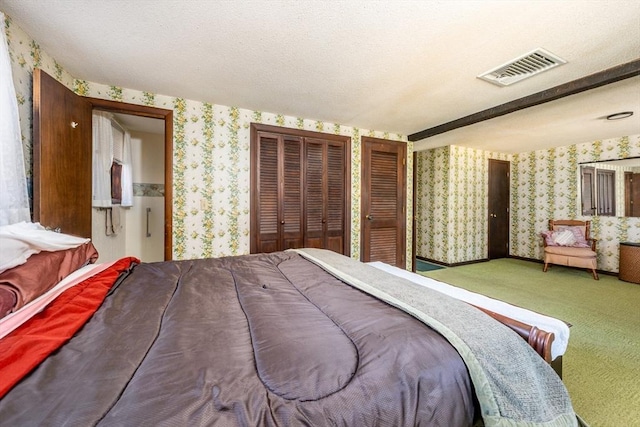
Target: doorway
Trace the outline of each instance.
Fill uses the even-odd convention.
[[[92,161],[92,122],[91,113],[94,109],[123,114],[159,119],[164,122],[164,186],[163,251],[165,260],[172,260],[172,193],[173,111],[159,108],[79,96],[40,69],[35,69],[33,75],[33,220],[52,228],[58,228],[63,232],[85,237],[92,237],[91,217],[92,193],[91,167]]]
[[[138,119],[148,118],[153,119],[160,119],[163,123],[159,126],[164,127],[164,193],[163,220],[157,215],[153,215],[155,223],[159,221],[163,223],[164,260],[172,260],[172,207],[173,199],[172,195],[173,183],[172,177],[173,163],[173,111],[154,107],[144,106],[94,98],[88,98],[94,110],[100,110],[128,117],[127,120],[132,122]],[[145,216],[144,221],[146,221],[146,208],[144,214]],[[160,130],[154,130],[155,133]],[[157,129],[157,123],[155,129]]]
[[[110,171],[118,176],[125,166],[131,172],[126,179],[123,174],[121,179],[114,182],[123,189],[121,201],[113,202],[111,207],[92,207],[92,241],[100,256],[100,262],[111,262],[126,256],[133,256],[144,262],[156,262],[164,260],[164,124],[163,120],[126,114],[117,113],[95,118],[94,120],[104,120],[106,125],[110,123],[111,133],[103,136],[111,135],[115,170]],[[125,197],[125,187],[128,193]]]
[[[510,163],[506,161],[489,159],[488,171],[488,239],[488,259],[504,258],[509,256],[509,221],[510,185]]]

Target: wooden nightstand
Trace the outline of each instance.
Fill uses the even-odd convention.
[[[619,261],[619,279],[625,281],[633,283],[640,284],[640,243],[624,242],[620,242]]]

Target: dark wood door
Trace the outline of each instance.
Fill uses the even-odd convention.
[[[381,261],[405,269],[406,240],[406,144],[367,137],[362,137],[363,152],[362,167],[362,249],[361,260],[365,262],[374,261]]]
[[[282,166],[280,174],[281,178],[281,189],[283,202],[281,206],[281,239],[282,243],[281,250],[293,248],[299,248],[303,246],[303,177],[302,173],[303,159],[303,144],[299,137],[283,136],[281,138]]]
[[[39,69],[34,69],[33,78],[33,220],[47,227],[60,228],[62,232],[91,238],[92,164],[91,134],[92,106],[88,100],[75,94],[53,78]]]
[[[350,227],[347,218],[347,212],[350,208],[348,202],[350,198],[347,193],[348,187],[344,184],[349,182],[347,170],[348,170],[348,159],[345,144],[341,142],[326,141],[327,159],[327,191],[327,198],[325,218],[325,234],[326,238],[324,247],[338,253],[345,254],[349,253],[350,242],[346,240],[347,231]]]
[[[304,187],[305,199],[305,224],[304,247],[325,248],[325,237],[327,193],[326,184],[327,165],[326,158],[326,145],[325,141],[314,139],[306,139],[305,144],[305,183]]]
[[[254,174],[257,170],[256,183],[256,190],[252,196],[256,212],[252,218],[253,224],[258,233],[252,241],[251,252],[271,252],[293,248],[303,247],[302,222],[302,171],[303,159],[302,142],[300,138],[260,132],[255,145],[256,165],[251,169]]]
[[[349,138],[341,136],[256,124],[251,124],[251,226],[250,253],[270,252],[292,248],[311,247],[329,249],[349,256],[350,243],[349,212],[350,207],[349,156]]]
[[[346,159],[344,143],[313,138],[305,138],[305,149],[306,153],[304,193],[305,207],[305,247],[325,248],[344,254],[345,250],[346,206],[345,188],[346,176]]]
[[[507,161],[495,160],[489,159],[489,168],[488,209],[489,218],[488,231],[488,258],[491,259],[503,258],[509,256],[509,211],[510,189],[510,163]]]
[[[256,148],[259,166],[254,169],[258,169],[257,186],[255,201],[257,214],[253,216],[259,231],[256,237],[256,245],[255,252],[273,252],[278,250],[279,246],[279,209],[278,174],[278,136],[260,135],[258,143]]]

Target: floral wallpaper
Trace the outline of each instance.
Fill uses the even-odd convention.
[[[548,219],[592,219],[592,237],[597,238],[598,268],[604,271],[618,272],[619,242],[624,241],[640,242],[640,218],[595,216],[591,217],[582,216],[579,207],[579,164],[590,162],[640,156],[640,134],[565,146],[553,149],[514,154],[511,166],[512,173],[511,192],[511,255],[540,259],[543,258],[542,242],[538,237],[540,232],[548,229]]]
[[[618,272],[619,242],[624,241],[640,242],[640,218],[610,217],[583,217],[579,208],[579,164],[588,162],[640,156],[640,134],[511,155],[487,152],[454,146],[442,147],[417,153],[416,212],[416,255],[450,264],[487,258],[487,185],[488,159],[509,160],[511,164],[510,255],[535,259],[543,259],[542,241],[539,236],[541,231],[548,230],[548,219],[592,219],[592,236],[598,239],[598,268],[604,271]]]
[[[338,134],[351,137],[352,204],[351,211],[351,257],[360,258],[361,135],[407,142],[408,177],[412,176],[412,158],[413,144],[403,135],[352,127],[303,118],[219,105],[75,79],[41,49],[38,44],[7,18],[7,35],[19,105],[22,135],[28,177],[32,177],[32,104],[32,73],[34,68],[39,67],[79,95],[170,109],[174,111],[173,228],[173,259],[201,258],[243,254],[249,253],[250,122],[255,122],[293,128]],[[411,209],[407,209],[407,267],[411,262],[412,221]],[[407,190],[408,207],[412,202],[412,182],[408,180]]]
[[[487,213],[488,159],[511,160],[509,155],[461,147],[451,145],[417,153],[416,170],[416,255],[450,264],[487,258]]]

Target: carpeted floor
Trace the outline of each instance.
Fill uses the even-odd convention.
[[[439,265],[425,261],[418,259],[416,259],[416,271],[420,272],[431,271],[446,268],[443,266]]]
[[[600,275],[600,281],[595,281],[587,271],[552,265],[547,273],[542,273],[542,264],[508,258],[421,273],[426,276],[564,320],[572,325],[568,349],[563,358],[563,379],[569,391],[576,412],[592,427],[640,426],[640,285],[619,281],[616,276]]]

